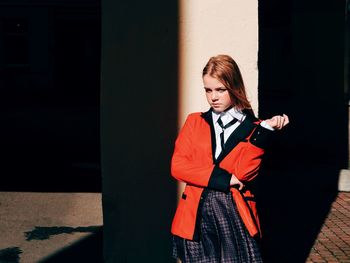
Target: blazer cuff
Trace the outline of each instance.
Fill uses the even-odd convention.
[[[224,192],[228,192],[230,188],[230,186],[231,174],[225,170],[216,165],[213,170],[209,180],[208,187],[209,188],[216,190],[218,190]]]
[[[274,132],[270,130],[263,127],[259,125],[254,131],[252,135],[249,140],[251,144],[252,144],[260,148],[265,149],[267,148],[271,139],[270,137],[271,137],[273,133]]]

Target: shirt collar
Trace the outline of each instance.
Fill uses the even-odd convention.
[[[225,112],[224,113],[224,114],[228,114],[231,115],[232,118],[236,118],[238,121],[242,122],[244,119],[245,114],[241,111],[233,107],[231,109]]]
[[[212,112],[213,123],[215,124],[218,121],[219,117],[226,116],[230,119],[231,119],[235,118],[239,120],[238,121],[242,122],[244,120],[245,114],[241,111],[233,107],[228,110],[221,113],[217,113],[213,111]]]

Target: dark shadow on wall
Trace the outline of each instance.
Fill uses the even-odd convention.
[[[171,245],[170,226],[176,203],[176,182],[170,177],[170,160],[177,132],[178,82],[178,27],[178,1],[138,1],[136,5],[126,1],[102,0],[102,7],[101,119],[102,165],[104,228],[104,259],[106,263],[170,262],[171,258]]]
[[[330,210],[331,205],[337,195],[337,180],[339,171],[334,167],[307,165],[309,166],[300,166],[296,165],[290,166],[265,168],[261,175],[259,187],[261,188],[258,194],[259,208],[262,223],[263,235],[263,253],[265,262],[273,262],[300,263],[305,262],[320,230]],[[277,159],[271,159],[273,162]]]
[[[263,119],[278,114],[285,113],[289,115],[291,123],[284,131],[278,132],[266,156],[264,166],[261,172],[258,195],[264,236],[263,249],[266,262],[283,262],[300,263],[305,261],[334,200],[337,192],[339,170],[347,167],[348,121],[346,94],[344,94],[344,13],[345,1],[332,2],[291,0],[287,1],[269,1],[259,0],[259,117]]]

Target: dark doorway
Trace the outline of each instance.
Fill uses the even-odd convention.
[[[101,191],[99,122],[100,64],[100,5],[98,1],[75,2],[55,1],[55,4],[17,4],[15,9],[12,4],[0,4],[0,45],[2,49],[0,56],[1,114],[2,118],[1,143],[3,181],[0,190],[23,191]],[[21,52],[15,52],[19,48]]]
[[[260,178],[259,197],[264,236],[263,249],[266,262],[305,262],[324,220],[337,193],[339,170],[347,167],[347,120],[347,103],[344,91],[344,16],[345,0],[336,2],[291,0],[287,1],[269,1],[259,0],[259,114],[263,119],[273,115],[285,113],[289,115],[291,123],[283,132],[278,133],[266,157],[265,166]]]

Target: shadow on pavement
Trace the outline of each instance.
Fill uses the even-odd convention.
[[[52,236],[54,235],[65,234],[70,234],[79,232],[82,233],[95,233],[99,231],[101,227],[99,226],[76,227],[69,227],[65,226],[43,227],[37,226],[31,231],[25,232],[26,239],[27,241],[36,240],[43,240],[48,239]]]
[[[22,254],[22,250],[18,247],[7,247],[9,248],[1,249],[0,250],[0,262],[3,263],[19,263],[20,257],[21,252]]]
[[[262,181],[261,186],[264,190],[259,196],[259,205],[263,231],[263,250],[265,258],[265,262],[279,262],[292,263],[305,262],[329,211],[332,203],[335,199],[337,194],[336,187],[336,180],[333,179],[331,184],[326,178],[337,178],[337,171],[333,170],[329,167],[312,168],[308,167],[300,167],[296,168],[290,168],[285,171],[271,170],[267,172]],[[283,178],[283,185],[278,186],[278,182]]]
[[[56,253],[40,261],[39,263],[52,263],[73,262],[96,263],[103,262],[102,235],[103,233],[102,226],[97,232],[91,235]]]

